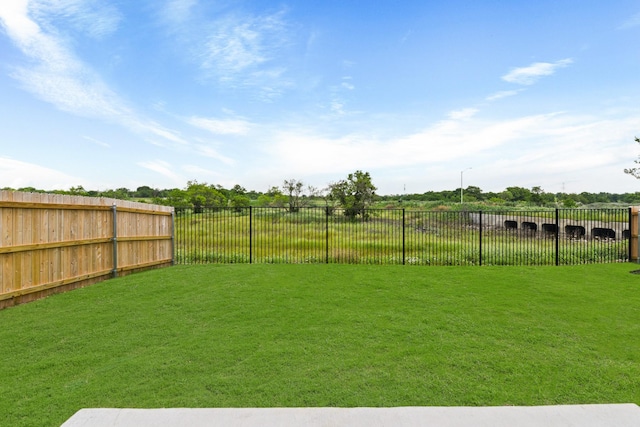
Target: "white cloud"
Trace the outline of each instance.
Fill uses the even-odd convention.
[[[52,103],[62,110],[86,116],[115,116],[129,112],[120,103],[115,94],[111,91],[88,69],[81,63],[65,45],[63,41],[54,35],[45,33],[39,25],[29,17],[26,6],[7,11],[0,9],[0,17],[10,36],[23,53],[35,61],[36,66],[31,68],[19,68],[12,75],[25,86],[23,87],[48,102]]]
[[[475,108],[466,108],[461,110],[451,111],[448,115],[449,118],[455,120],[462,120],[470,118],[474,116],[479,110]]]
[[[93,143],[94,144],[107,148],[111,148],[111,145],[100,140],[87,136],[83,136],[84,139]]]
[[[66,41],[52,25],[60,16],[88,26],[96,25],[98,29],[90,30],[101,34],[114,29],[117,14],[99,6],[100,2],[73,0],[43,0],[32,4],[24,0],[0,3],[0,21],[15,44],[34,63],[29,67],[16,67],[11,75],[21,83],[24,89],[61,110],[75,115],[100,119],[118,123],[136,132],[148,133],[179,144],[187,144],[176,133],[148,120],[139,117],[120,96],[108,87],[96,72],[82,62],[75,54]],[[95,12],[99,15],[105,10],[107,17],[95,17]]]
[[[209,32],[205,37],[205,43],[201,45],[198,53],[201,60],[201,67],[211,70],[223,81],[235,80],[237,73],[252,69],[272,59],[287,42],[286,37],[286,25],[283,18],[285,13],[282,11],[271,15],[257,16],[240,16],[228,15],[214,22]]]
[[[556,63],[540,62],[534,63],[529,66],[520,68],[515,68],[501,78],[507,82],[525,85],[530,85],[535,83],[542,77],[551,75],[555,73],[557,69],[566,67],[573,63],[572,59],[568,58],[555,62]]]
[[[197,4],[199,0],[167,0],[167,1],[162,12],[163,18],[170,22],[181,23],[188,20],[191,16],[192,10]]]
[[[208,176],[211,177],[220,177],[222,174],[194,165],[185,165],[181,167],[189,176],[194,177]]]
[[[204,145],[199,145],[195,147],[197,153],[200,155],[218,160],[224,164],[231,165],[235,163],[234,160],[221,154],[216,150],[208,146]]]
[[[640,13],[637,13],[631,17],[621,25],[617,28],[623,30],[633,28],[639,26],[640,26]]]
[[[138,162],[137,165],[155,172],[165,177],[170,179],[173,183],[181,185],[185,182],[184,178],[180,175],[176,173],[173,167],[168,162],[161,160],[151,160],[149,161]]]
[[[59,27],[55,24],[62,22],[71,28],[83,34],[96,38],[101,38],[112,33],[117,29],[122,17],[118,10],[112,5],[107,2],[96,0],[32,0],[28,6],[35,18],[49,26],[54,26]]]
[[[130,128],[143,133],[149,133],[160,137],[166,140],[182,145],[186,145],[189,143],[176,132],[165,127],[153,121],[148,121],[144,122],[139,119],[135,118],[132,120],[124,119],[128,124]]]
[[[352,82],[352,77],[350,76],[344,76],[342,79],[341,87],[348,90],[354,90],[355,88],[354,84]]]
[[[464,120],[448,119],[435,123],[419,132],[399,138],[375,139],[367,135],[352,134],[339,138],[329,138],[300,129],[275,133],[271,138],[273,143],[265,148],[265,164],[273,164],[273,173],[307,176],[313,174],[340,174],[358,169],[392,171],[409,167],[431,168],[452,166],[458,168],[460,162],[472,164],[479,176],[480,163],[487,164],[485,176],[493,175],[494,182],[509,181],[508,176],[524,174],[541,177],[556,173],[592,168],[589,176],[616,159],[620,164],[630,153],[619,148],[640,125],[640,119],[637,115],[618,119],[603,120],[588,116],[574,116],[563,113],[551,113],[500,120],[481,120],[470,117]]]
[[[195,116],[188,119],[188,123],[192,125],[206,130],[214,134],[228,134],[245,135],[250,131],[252,124],[246,120],[238,119],[218,119],[198,117]]]
[[[335,139],[328,138],[299,131],[278,133],[275,139],[274,146],[269,148],[277,168],[294,168],[300,173],[340,172],[355,168],[393,168],[421,164],[431,164],[449,160],[464,154],[469,155],[504,143],[515,132],[504,125],[484,126],[479,122],[470,120],[448,119],[437,123],[421,132],[390,140],[374,139],[367,135],[354,134]]]
[[[335,114],[342,115],[346,114],[346,112],[344,109],[345,105],[343,101],[339,99],[334,99],[330,104],[330,108],[331,112]]]
[[[165,2],[162,21],[175,36],[174,40],[188,56],[188,60],[196,64],[201,71],[203,79],[238,89],[248,89],[255,98],[268,102],[281,96],[286,89],[292,86],[291,81],[284,77],[288,67],[282,61],[278,64],[277,60],[285,58],[284,52],[299,40],[292,35],[292,27],[286,19],[287,12],[285,8],[270,14],[251,14],[244,11],[227,9],[210,14],[206,9],[209,5],[188,0],[173,0]],[[196,5],[205,9],[201,14],[192,12]]]
[[[51,103],[61,110],[80,116],[102,118],[117,121],[132,114],[129,108],[124,105],[117,95],[102,83],[91,71],[87,70],[80,64],[70,57],[64,55],[57,58],[43,58],[43,62],[33,69],[22,68],[13,73],[13,77],[20,81],[25,89],[47,102]],[[62,65],[66,56],[69,66]]]
[[[288,89],[295,85],[289,78],[285,77],[286,68],[282,67],[270,67],[268,68],[261,68],[245,74],[240,83],[242,87],[250,89],[251,96],[256,99],[267,102],[272,102],[280,97]]]
[[[486,97],[486,101],[493,101],[504,98],[514,96],[521,92],[523,90],[521,89],[518,90],[500,91],[490,95]]]
[[[628,136],[640,125],[640,119],[631,117],[619,119],[599,120],[593,117],[573,117],[565,115],[556,115],[540,123],[541,127],[538,131],[532,130],[529,139],[514,141],[510,147],[505,146],[500,156],[494,155],[478,175],[495,186],[496,182],[520,182],[520,185],[541,185],[548,191],[561,191],[563,182],[573,182],[573,188],[567,191],[599,191],[608,187],[611,192],[611,182],[626,182],[622,169],[631,164],[633,159],[629,149],[632,146]],[[621,188],[619,192],[627,191]]]
[[[13,188],[29,187],[42,188],[47,190],[58,189],[65,189],[78,184],[84,180],[59,171],[31,163],[0,157],[0,181],[3,187],[5,186]],[[41,187],[46,184],[46,187]]]
[[[31,38],[37,35],[39,31],[38,26],[31,20],[27,17],[28,9],[28,0],[15,0],[9,1],[0,2],[0,22],[6,30],[11,38],[16,39],[19,44],[23,43],[23,40]]]

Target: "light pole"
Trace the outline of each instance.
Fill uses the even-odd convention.
[[[463,204],[463,173],[467,170],[469,170],[473,168],[469,167],[460,172],[460,203]]]

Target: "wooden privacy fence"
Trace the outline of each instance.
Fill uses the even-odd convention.
[[[61,195],[0,191],[0,308],[36,299],[53,293],[85,286],[113,277],[144,269],[168,266],[173,263],[173,208],[169,207],[111,199]]]

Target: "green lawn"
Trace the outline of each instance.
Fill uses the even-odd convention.
[[[566,267],[444,267],[329,265],[216,265],[182,266],[136,274],[0,311],[0,425],[58,425],[82,407],[221,407],[527,405],[640,402],[640,275],[630,274],[639,265],[620,263]]]

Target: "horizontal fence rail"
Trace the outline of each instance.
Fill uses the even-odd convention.
[[[298,208],[205,208],[195,212],[191,209],[175,208],[175,261],[180,264],[207,263],[346,263],[369,264],[460,265],[564,265],[629,261],[633,247],[630,232],[633,228],[632,209],[571,209],[491,212],[420,211],[398,209],[369,209],[356,213],[330,207]]]
[[[171,265],[173,258],[173,208],[119,200],[76,196],[0,191],[0,308],[30,301],[52,293],[84,286],[137,270]]]

